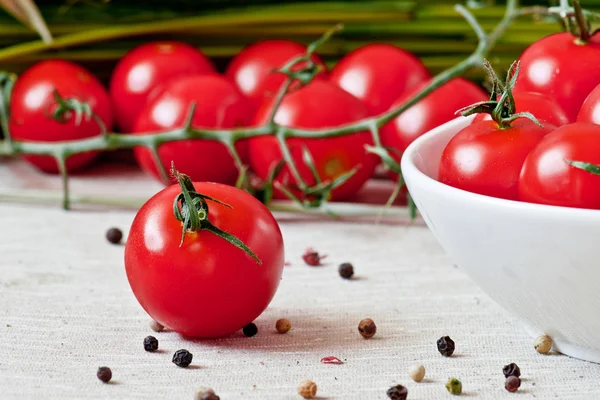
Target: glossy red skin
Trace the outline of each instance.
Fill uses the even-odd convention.
[[[115,108],[116,123],[122,132],[131,132],[139,114],[148,98],[154,89],[172,79],[185,76],[217,73],[211,61],[199,50],[185,43],[174,41],[161,41],[143,44],[129,51],[117,64],[111,77],[110,86],[110,96]]]
[[[578,44],[578,39],[568,33],[557,33],[541,39],[529,46],[520,57],[521,66],[514,92],[524,91],[541,93],[548,98],[552,99],[565,111],[570,122],[574,122],[581,106],[588,95],[600,82],[600,34],[595,34],[586,45]]]
[[[173,215],[173,200],[181,191],[178,185],[172,185],[153,196],[138,212],[131,226],[125,249],[125,266],[128,280],[135,296],[146,312],[155,320],[172,330],[188,337],[205,338],[221,337],[235,332],[254,320],[261,314],[271,301],[281,280],[284,261],[283,239],[278,224],[268,209],[264,205],[247,193],[234,187],[215,183],[195,182],[196,191],[220,200],[230,205],[232,209],[208,200],[209,218],[212,224],[242,240],[261,260],[262,266],[244,252],[223,239],[206,230],[186,233],[184,244],[180,247],[182,225]]]
[[[519,183],[519,197],[521,201],[559,206],[595,209],[600,209],[600,177],[589,172],[571,166],[563,160],[580,161],[600,165],[600,126],[590,123],[579,122],[560,127],[543,139],[528,156],[522,168]]]
[[[354,134],[328,138],[308,139],[292,138],[287,141],[299,172],[305,181],[311,185],[316,183],[302,159],[302,147],[306,146],[312,155],[320,177],[324,181],[330,181],[359,165],[363,165],[346,183],[332,191],[332,200],[342,200],[354,195],[373,174],[378,158],[372,154],[367,154],[364,148],[367,144],[372,145],[373,141],[369,132],[359,132]],[[275,117],[276,122],[285,126],[310,129],[330,128],[349,123],[368,117],[369,113],[362,102],[329,81],[319,80],[287,95],[284,99]],[[277,139],[273,136],[262,136],[250,140],[249,148],[251,169],[262,179],[267,179],[271,168],[283,158]],[[264,104],[256,115],[255,124],[260,125],[268,121],[273,101]],[[276,180],[282,182],[295,183],[286,165]],[[275,198],[288,198],[283,194],[275,190]]]
[[[289,40],[265,40],[251,44],[238,53],[231,61],[224,73],[252,102],[257,110],[266,99],[273,97],[288,78],[283,74],[273,71],[282,67],[293,58],[306,54],[307,47],[300,43]],[[325,79],[327,68],[325,64],[317,54],[313,53],[311,60],[322,67],[322,72],[317,75],[315,79]],[[305,63],[298,66],[305,67]]]
[[[597,85],[587,97],[584,102],[578,114],[577,118],[577,122],[588,122],[600,125],[600,85]]]
[[[252,108],[247,99],[226,79],[217,75],[199,75],[179,78],[171,81],[159,95],[149,101],[141,112],[134,129],[136,134],[166,131],[183,127],[192,104],[197,103],[191,126],[198,128],[218,128],[229,129],[250,125],[253,116]],[[228,150],[222,143],[210,140],[190,139],[162,144],[159,148],[159,157],[168,172],[173,161],[180,172],[188,175],[193,180],[234,184],[238,176],[238,171]],[[134,152],[135,157],[142,169],[164,183],[171,183],[162,180],[150,151],[144,147],[135,147]],[[247,141],[238,141],[235,146],[243,160],[247,160]]]
[[[354,50],[343,57],[330,72],[330,80],[364,102],[373,114],[378,114],[386,111],[397,98],[424,82],[430,79],[431,75],[423,63],[413,54],[393,45],[380,43],[366,45]]]
[[[87,103],[106,125],[107,129],[111,129],[113,122],[113,114],[108,94],[97,78],[84,68],[72,62],[61,60],[47,60],[35,64],[26,70],[17,80],[11,95],[9,129],[13,138],[18,140],[29,141],[50,142],[82,139],[101,134],[100,126],[92,119],[88,120],[84,119],[77,125],[74,117],[63,123],[54,120],[50,115],[56,110],[57,104],[53,94],[56,89],[62,98],[73,98]],[[55,159],[49,156],[26,155],[22,157],[41,170],[48,173],[57,173],[59,169]],[[90,164],[98,153],[93,151],[70,156],[66,163],[68,171],[72,172]]]
[[[518,189],[519,175],[524,162],[529,153],[541,139],[556,128],[546,123],[543,128],[526,118],[520,118],[513,122],[510,128],[500,130],[494,121],[484,121],[468,126],[459,132],[447,145],[442,154],[439,170],[438,180],[443,183],[463,190],[484,195],[512,200],[518,200]]]

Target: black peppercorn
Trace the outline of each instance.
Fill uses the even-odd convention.
[[[110,228],[106,233],[106,237],[109,242],[113,244],[118,244],[121,242],[123,235],[121,230],[117,228]]]
[[[149,352],[154,352],[159,349],[158,348],[158,341],[155,337],[151,336],[147,336],[144,340],[144,349]]]
[[[354,272],[353,265],[349,263],[343,263],[339,266],[338,271],[340,276],[345,279],[349,279],[353,276]]]
[[[446,357],[451,357],[454,352],[455,348],[455,344],[453,340],[448,336],[444,336],[437,340],[437,347],[440,354]]]
[[[364,318],[366,319],[361,320],[359,324],[358,329],[359,333],[366,339],[368,339],[374,336],[377,330],[376,324],[375,324],[373,320],[369,318]]]
[[[174,353],[172,360],[172,362],[178,366],[183,368],[187,367],[191,364],[193,357],[193,356],[189,351],[184,349],[180,349]]]
[[[510,376],[520,377],[520,369],[514,362],[503,367],[503,373],[506,379]]]
[[[250,323],[243,328],[243,334],[248,337],[250,337],[254,336],[258,333],[258,329],[256,325],[254,323]]]
[[[108,367],[99,367],[97,371],[97,378],[102,381],[102,382],[107,383],[111,380],[112,376],[112,372],[110,368]]]
[[[510,392],[516,392],[520,386],[521,382],[520,378],[516,376],[508,376],[505,382],[505,389]]]
[[[201,398],[201,400],[220,400],[220,397],[217,395],[213,393],[205,393]]]
[[[392,387],[387,390],[387,395],[390,399],[395,400],[406,400],[407,398],[408,391],[406,387],[402,385],[397,385]]]

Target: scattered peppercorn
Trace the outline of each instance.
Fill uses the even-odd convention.
[[[340,276],[345,279],[351,279],[354,274],[354,269],[352,264],[350,263],[343,263],[339,266],[338,271]]]
[[[302,256],[303,259],[306,264],[310,266],[318,266],[322,265],[320,261],[328,256],[326,255],[320,255],[318,252],[311,248],[308,248]]]
[[[220,400],[220,397],[216,395],[213,389],[211,388],[201,388],[199,389],[198,389],[195,395],[194,400]]]
[[[106,237],[109,242],[113,244],[119,244],[123,238],[123,234],[121,230],[117,228],[110,228],[106,233]]]
[[[258,333],[258,329],[256,325],[253,323],[251,323],[243,327],[243,333],[245,336],[250,337],[254,336]]]
[[[306,380],[306,381],[301,382],[297,390],[299,395],[303,397],[305,399],[312,399],[316,397],[317,389],[317,384],[310,380]]]
[[[276,328],[277,332],[283,334],[283,333],[287,333],[291,328],[291,322],[287,319],[283,318],[276,321]]]
[[[460,395],[462,392],[462,384],[458,379],[454,378],[450,378],[446,384],[446,388],[451,394],[456,395]]]
[[[535,339],[534,343],[534,347],[537,352],[542,354],[546,354],[549,353],[552,348],[552,340],[550,337],[543,335],[545,336],[540,336]]]
[[[425,370],[424,366],[420,364],[417,364],[412,366],[409,370],[409,375],[413,381],[417,382],[421,382],[424,378],[425,374]]]
[[[408,390],[405,386],[401,385],[397,385],[392,387],[387,390],[387,395],[390,399],[395,400],[407,400]]]
[[[172,362],[178,366],[184,368],[188,367],[191,363],[193,358],[193,356],[188,350],[184,349],[180,349],[175,352],[172,359]]]
[[[375,324],[373,320],[369,318],[364,318],[366,319],[361,320],[358,327],[358,330],[361,335],[362,336],[367,339],[373,337],[375,334],[377,329]]]
[[[144,349],[148,352],[154,352],[159,349],[158,348],[158,341],[155,337],[151,336],[147,336],[144,340]]]
[[[161,332],[164,330],[164,326],[162,325],[158,322],[154,320],[151,320],[149,323],[150,328],[155,332]]]
[[[440,354],[446,357],[451,357],[455,350],[455,344],[453,340],[448,336],[444,336],[437,340],[437,347]]]
[[[218,396],[214,393],[207,393],[202,396],[200,400],[220,400],[220,397]]]
[[[520,369],[514,362],[503,367],[503,373],[506,379],[510,376],[520,377]]]
[[[510,392],[516,392],[520,386],[521,385],[521,381],[519,377],[515,376],[509,376],[506,378],[505,385],[505,389]]]
[[[99,367],[97,371],[97,378],[102,381],[102,382],[107,383],[111,380],[112,376],[112,372],[110,368],[108,367]]]

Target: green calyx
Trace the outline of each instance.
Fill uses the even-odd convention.
[[[203,230],[209,231],[247,253],[251,257],[260,265],[262,265],[261,260],[239,239],[233,235],[222,230],[212,224],[209,220],[209,207],[207,201],[211,201],[229,208],[233,208],[230,205],[219,200],[196,192],[195,188],[191,180],[187,175],[179,173],[172,164],[171,172],[178,182],[182,192],[175,197],[173,205],[174,216],[182,223],[182,234],[180,246],[184,243],[186,232],[197,232]]]
[[[600,166],[598,165],[586,162],[579,161],[565,160],[565,162],[575,168],[577,168],[588,172],[592,174],[600,176]]]
[[[488,61],[484,59],[484,66],[488,72],[493,85],[491,92],[490,100],[476,103],[459,110],[455,113],[465,116],[482,113],[490,114],[492,118],[498,125],[499,129],[506,129],[511,127],[511,123],[517,119],[523,117],[529,119],[537,125],[541,127],[541,123],[529,112],[515,113],[516,109],[515,101],[512,92],[518,76],[520,68],[520,61],[515,61],[509,68],[505,85],[501,83],[492,67]]]

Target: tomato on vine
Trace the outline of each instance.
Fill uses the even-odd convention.
[[[600,209],[600,176],[598,176],[598,168],[593,166],[600,164],[600,125],[587,122],[577,122],[559,128],[544,138],[531,152],[526,159],[521,172],[519,182],[519,197],[521,201],[559,206],[595,209]]]
[[[267,99],[275,96],[287,79],[286,75],[275,71],[294,58],[306,54],[307,46],[291,40],[262,40],[254,43],[246,47],[233,57],[225,72],[226,76],[238,87],[240,91],[250,99],[257,109]],[[311,59],[322,71],[316,75],[315,79],[325,79],[327,67],[318,55],[313,52]],[[307,67],[307,63],[300,63],[294,67],[294,71],[302,69]]]
[[[159,87],[174,78],[185,76],[203,74],[215,74],[216,70],[211,61],[199,50],[185,43],[174,41],[158,41],[144,44],[137,47],[128,52],[116,65],[110,80],[110,95],[114,106],[117,125],[124,132],[131,132],[137,118],[149,96]]]
[[[311,154],[320,180],[331,182],[357,168],[356,173],[331,192],[331,200],[340,200],[353,196],[373,174],[377,161],[377,156],[366,152],[365,145],[372,145],[373,141],[370,132],[360,132],[340,136],[308,139],[300,138],[292,138],[287,140],[291,155],[303,180],[310,185],[315,185],[316,181],[303,156],[304,148]],[[308,129],[331,128],[360,120],[369,116],[369,112],[361,101],[332,83],[324,80],[316,80],[305,86],[286,95],[275,115],[275,122],[283,126]],[[259,177],[267,180],[271,171],[283,158],[281,149],[276,136],[264,136],[254,138],[249,141],[250,165]],[[267,123],[272,112],[274,104],[274,99],[267,101],[259,110],[255,118],[255,125],[261,125]],[[298,184],[286,165],[277,176],[275,181],[284,185],[293,186]],[[275,198],[287,198],[281,191],[275,190]]]
[[[53,115],[59,107],[55,94],[64,99],[74,99],[87,104],[109,130],[113,123],[113,112],[108,94],[97,78],[84,68],[72,62],[52,59],[36,63],[26,70],[17,80],[13,89],[9,106],[10,115],[9,128],[11,135],[15,140],[49,142],[83,139],[98,135],[102,132],[100,125],[92,118],[84,117],[80,120],[73,115],[67,113],[61,119]],[[60,167],[52,156],[23,155],[24,159],[46,173],[57,173]],[[84,167],[92,162],[98,152],[86,152],[70,156],[66,162],[67,171],[74,171]]]
[[[431,76],[424,64],[414,55],[394,45],[379,43],[374,43],[363,46],[354,50],[343,57],[332,69],[330,75],[330,80],[365,103],[372,114],[376,115],[387,110],[398,97],[413,89],[427,80],[429,80]]]
[[[282,276],[284,257],[283,239],[278,225],[269,209],[249,194],[232,186],[203,182],[193,182],[186,176],[174,171],[178,184],[167,187],[152,197],[140,208],[131,226],[125,249],[125,269],[130,286],[139,303],[152,318],[164,326],[185,336],[197,338],[216,338],[234,333],[257,318],[269,304],[275,294]]]

